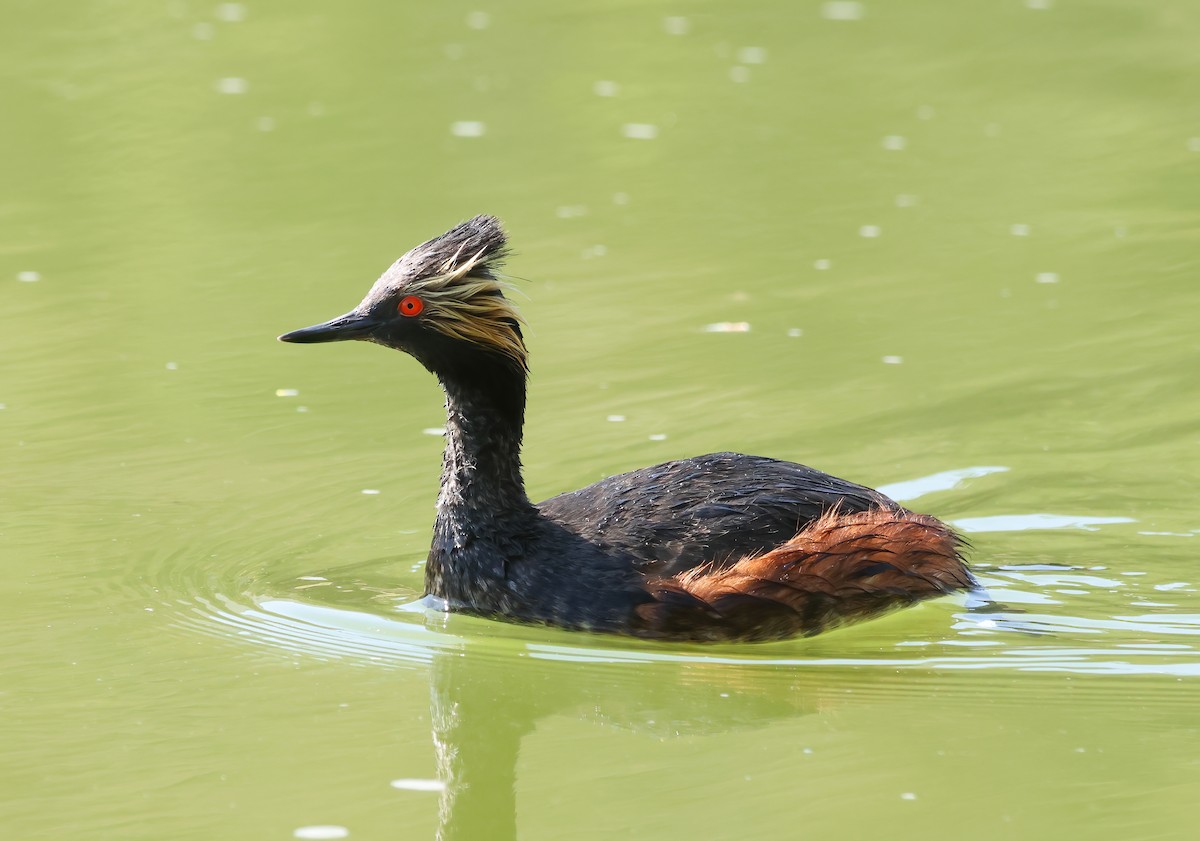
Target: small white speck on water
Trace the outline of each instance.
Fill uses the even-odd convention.
[[[441,780],[431,779],[402,778],[391,781],[390,786],[399,790],[403,790],[427,792],[440,792],[445,790],[445,785]]]
[[[301,576],[296,580],[307,581],[312,581],[323,582],[329,580],[322,576],[316,576],[310,575],[308,576]]]
[[[797,327],[793,327],[788,329],[787,336],[793,338],[797,338],[803,336],[803,330]]]
[[[904,792],[900,794],[900,799],[907,801],[913,801],[917,800],[917,795],[912,792]]]
[[[486,132],[486,127],[484,123],[480,121],[457,121],[451,124],[450,131],[453,136],[465,138],[475,138],[484,136]]]
[[[1154,589],[1160,591],[1173,591],[1187,588],[1191,585],[1185,582],[1173,582],[1165,584],[1155,585]]]
[[[1049,10],[1052,6],[1052,0],[1025,0],[1025,6],[1032,10]]]
[[[468,14],[466,20],[467,26],[472,29],[482,31],[489,27],[491,20],[490,14],[484,11],[473,11]]]
[[[215,27],[210,22],[199,22],[194,25],[192,31],[193,37],[197,40],[205,41],[210,40],[214,37],[215,31]]]
[[[178,370],[178,363],[171,361],[165,364],[166,370],[173,371]]]
[[[754,64],[760,65],[766,63],[767,57],[767,52],[764,47],[749,46],[740,48],[737,53],[737,59],[740,63],[749,65]]]
[[[286,388],[280,388],[275,390],[275,395],[278,397],[296,397],[300,393],[298,389]]]
[[[1059,282],[1059,274],[1052,272],[1041,272],[1036,275],[1035,279],[1038,284],[1054,284]]]
[[[997,625],[996,621],[991,619],[980,620],[977,624],[977,627],[984,629],[995,629]]]
[[[145,607],[144,610],[146,612],[152,613],[154,612],[154,608],[150,607]]]
[[[936,115],[936,111],[932,106],[926,105],[922,105],[917,110],[917,115],[920,120],[932,120]]]
[[[626,416],[617,414],[611,414],[606,417],[606,421],[616,423],[623,422],[626,420]]]
[[[906,208],[915,206],[918,202],[917,196],[909,194],[898,194],[895,199],[895,205],[900,208]]]
[[[629,139],[650,140],[657,138],[658,134],[658,128],[656,125],[644,123],[627,123],[622,126],[621,132],[623,136]]]
[[[618,192],[614,194],[612,199],[614,204],[618,206],[625,206],[629,204],[630,198],[628,194],[624,192]]]
[[[648,440],[653,441],[663,441],[667,440],[668,435],[664,434],[652,434],[648,436]]]
[[[7,408],[6,404],[2,403],[0,403],[0,410],[3,410]]]
[[[381,491],[377,489],[364,489],[360,492],[364,495],[380,495]]]
[[[687,34],[690,29],[690,22],[686,17],[678,16],[668,16],[663,19],[663,26],[664,30],[667,34],[679,36]]]
[[[736,83],[745,83],[749,81],[750,77],[750,68],[740,65],[736,65],[729,70],[730,79]]]
[[[222,94],[236,95],[245,94],[248,90],[248,81],[239,77],[226,77],[218,80],[215,85],[217,91]]]
[[[298,839],[305,839],[305,841],[329,841],[333,839],[343,839],[349,837],[350,833],[346,827],[335,825],[314,825],[296,828],[292,835]]]
[[[218,5],[216,11],[216,16],[221,20],[225,22],[239,22],[245,19],[246,15],[246,8],[243,4],[234,2],[226,2]]]
[[[867,238],[877,238],[881,235],[882,231],[880,227],[876,225],[864,225],[860,227],[859,232],[860,237]]]
[[[274,118],[269,116],[260,116],[256,122],[257,129],[262,132],[269,132],[274,130],[276,126],[276,122]]]
[[[712,333],[748,333],[751,329],[751,325],[747,322],[719,322],[706,325],[703,332]]]
[[[884,149],[892,151],[901,151],[905,149],[907,145],[907,141],[905,137],[898,135],[888,135],[883,138],[882,145]]]
[[[1187,142],[1187,148],[1192,152],[1200,153],[1200,137],[1190,137]]]
[[[815,751],[810,747],[804,747],[801,752],[806,755],[812,755]]]
[[[619,85],[615,81],[607,80],[600,80],[593,83],[593,91],[595,95],[602,97],[616,97],[619,93]]]
[[[1010,233],[1014,236],[1021,237],[1025,237],[1029,236],[1031,232],[1031,227],[1027,224],[1017,223],[1010,226]]]
[[[310,409],[306,406],[301,405],[296,407],[296,411],[299,413],[307,413]]]
[[[559,206],[556,210],[556,216],[561,219],[566,219],[582,217],[587,215],[588,209],[585,205],[577,204],[575,205],[567,205]]]
[[[18,281],[26,283],[40,282],[41,276],[39,272],[26,270],[17,273],[16,278]]]
[[[832,265],[831,259],[817,259],[814,263],[814,268],[822,271],[830,269]]]
[[[604,257],[607,253],[607,247],[602,244],[595,244],[583,250],[582,255],[583,259],[589,259],[597,257]]]
[[[445,428],[439,427],[435,427],[433,428],[426,428],[422,429],[422,434],[437,437],[443,437],[446,433]]]
[[[862,19],[866,13],[863,3],[852,0],[835,0],[823,4],[821,8],[821,16],[827,20],[848,21],[854,21]]]
[[[902,356],[889,355],[882,357],[883,364],[896,365],[902,364],[903,360]]]

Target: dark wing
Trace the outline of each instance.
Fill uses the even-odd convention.
[[[548,499],[538,506],[544,515],[602,548],[627,553],[642,573],[670,576],[707,562],[723,567],[748,554],[761,554],[791,539],[798,531],[835,506],[848,513],[876,508],[899,509],[897,504],[878,492],[796,463],[732,453],[718,453],[662,464],[614,476],[584,488]]]

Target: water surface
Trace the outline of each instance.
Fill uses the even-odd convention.
[[[0,570],[5,572],[0,827],[12,839],[252,839],[345,834],[352,838],[713,838],[780,837],[1191,838],[1200,783],[1197,365],[1196,233],[1200,124],[1194,101],[1200,19],[1184,0],[855,3],[408,5],[175,3],[10,3],[0,35],[0,221],[0,449]],[[436,492],[442,420],[438,388],[416,363],[373,346],[283,347],[274,335],[346,311],[401,251],[480,211],[504,218],[518,252],[509,265],[527,319],[533,367],[525,465],[535,499],[657,461],[725,448],[796,460],[884,489],[964,530],[994,604],[952,598],[812,640],[743,647],[666,646],[509,625],[416,609]]]

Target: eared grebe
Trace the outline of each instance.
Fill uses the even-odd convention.
[[[910,512],[878,492],[798,464],[733,453],[711,454],[628,472],[535,505],[526,496],[520,460],[528,368],[519,315],[502,290],[496,271],[506,251],[506,237],[497,219],[481,215],[407,252],[382,275],[355,310],[330,321],[283,335],[281,341],[301,343],[362,339],[407,352],[437,376],[446,394],[446,443],[436,521],[425,573],[425,590],[457,610],[481,615],[650,638],[701,641],[758,641],[810,634],[974,585],[955,533],[935,518]]]

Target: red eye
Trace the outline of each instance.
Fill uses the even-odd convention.
[[[399,313],[408,317],[414,317],[418,315],[423,311],[424,305],[423,301],[419,298],[415,296],[406,296],[399,302],[398,309]]]

